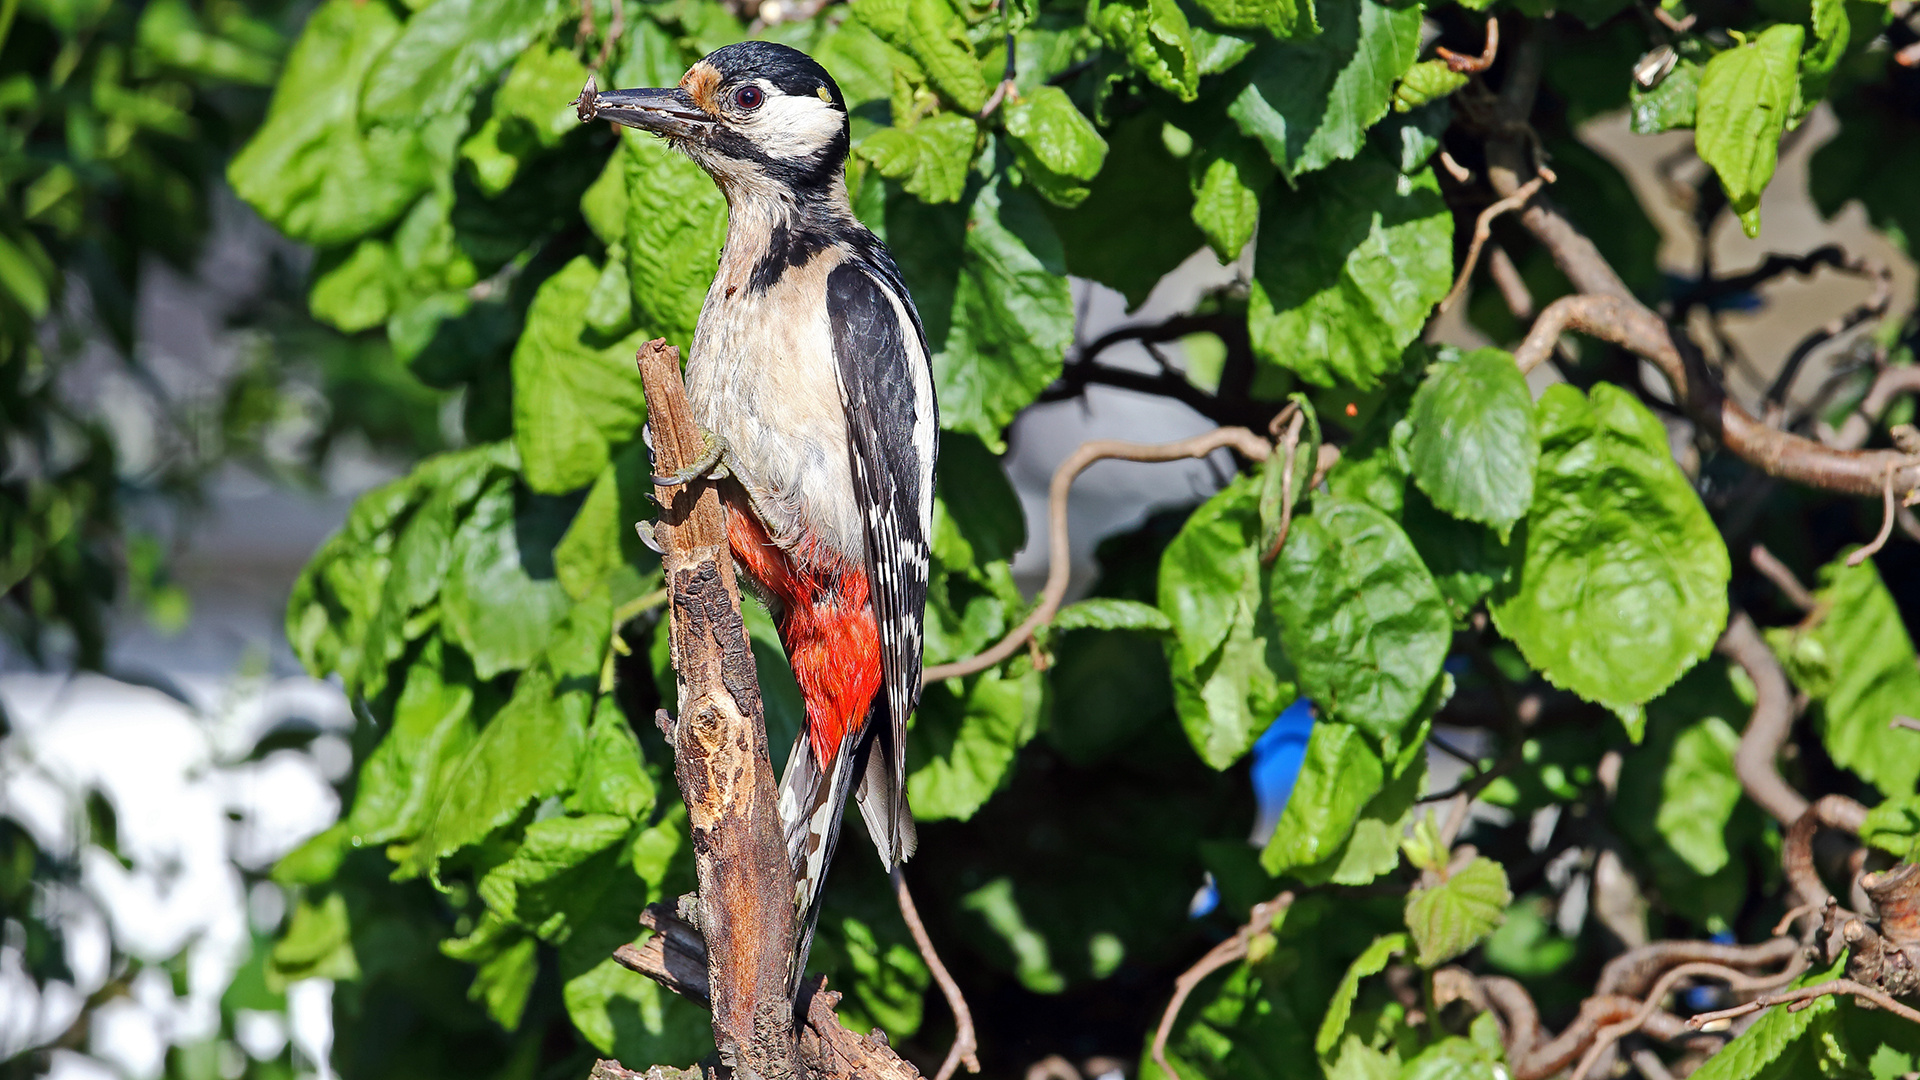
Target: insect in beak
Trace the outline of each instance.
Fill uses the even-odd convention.
[[[577,114],[583,122],[599,118],[666,137],[687,138],[704,135],[711,127],[714,119],[698,107],[686,91],[678,88],[662,89],[634,89],[598,91],[594,78],[590,77],[575,104]]]

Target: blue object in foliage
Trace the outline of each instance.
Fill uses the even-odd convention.
[[[1287,707],[1253,745],[1251,776],[1258,809],[1249,842],[1263,848],[1276,828],[1299,775],[1310,734],[1315,721],[1315,712],[1310,701],[1303,696]]]

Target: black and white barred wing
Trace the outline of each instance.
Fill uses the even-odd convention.
[[[938,423],[929,361],[917,315],[893,268],[851,261],[833,270],[827,281],[827,301],[841,395],[845,409],[854,482],[865,512],[868,576],[881,649],[883,680],[874,718],[874,739],[859,793],[861,811],[884,863],[890,868],[911,855],[917,839],[905,792],[904,726],[919,700]]]

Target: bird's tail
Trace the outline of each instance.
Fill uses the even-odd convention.
[[[796,885],[794,913],[796,923],[795,948],[789,973],[790,991],[798,993],[821,910],[824,880],[836,850],[849,789],[859,777],[858,799],[862,815],[884,865],[890,871],[912,854],[918,839],[903,784],[892,731],[884,715],[884,706],[876,706],[868,724],[844,737],[826,773],[819,768],[805,730],[798,735],[781,780],[778,805]]]
[[[803,726],[792,749],[780,785],[778,805],[795,880],[794,914],[796,927],[794,952],[789,969],[789,993],[798,994],[820,913],[824,878],[836,850],[848,788],[867,756],[859,751],[871,742],[856,731],[844,737],[826,773],[820,769]]]

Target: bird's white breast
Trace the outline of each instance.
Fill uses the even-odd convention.
[[[789,548],[811,533],[836,553],[857,563],[865,556],[864,521],[855,494],[826,297],[827,275],[842,259],[831,247],[804,266],[790,269],[771,287],[756,293],[748,286],[758,252],[737,250],[732,238],[704,304],[687,367],[688,396],[699,423],[728,441],[730,470],[745,485],[775,542]]]

